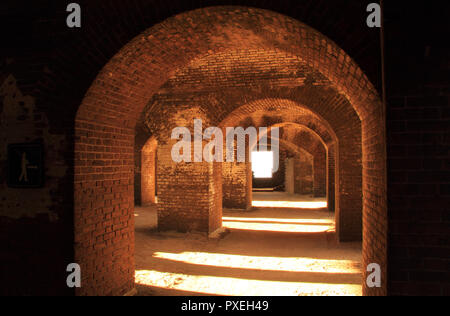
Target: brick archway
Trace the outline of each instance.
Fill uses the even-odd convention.
[[[285,164],[284,168],[285,188],[284,192],[292,194],[309,195],[312,197],[323,197],[321,196],[317,196],[317,186],[324,185],[321,189],[325,188],[325,182],[318,184],[317,181],[317,173],[320,173],[320,176],[325,176],[326,172],[325,170],[326,166],[325,161],[323,161],[322,165],[318,167],[317,160],[318,155],[323,154],[324,158],[326,156],[324,147],[322,153],[318,153],[315,148],[312,147],[307,144],[297,144],[283,138],[279,139],[280,150],[285,150],[290,153],[292,158],[301,164],[305,164],[307,168],[298,168],[298,178],[296,182],[295,178],[294,167],[289,175]],[[287,179],[290,175],[291,184],[288,189],[288,183]],[[305,181],[308,182],[306,186],[307,190],[303,190]],[[283,163],[280,163],[280,168],[283,168]],[[306,169],[311,174],[304,173]],[[315,169],[320,167],[320,170]]]
[[[248,103],[236,108],[221,122],[220,126],[263,126],[282,127],[291,126],[309,130],[317,140],[327,148],[327,169],[331,171],[327,176],[328,203],[331,210],[336,212],[337,233],[340,241],[357,241],[362,239],[362,172],[361,123],[358,118],[351,115],[351,111],[341,109],[345,103],[337,103],[324,101],[329,107],[329,113],[322,111],[318,105],[317,95],[313,94],[306,98],[295,91],[291,92],[287,98],[269,98],[257,99],[258,94],[249,93],[246,98],[252,100]],[[334,120],[329,117],[331,112]]]
[[[245,95],[245,98],[253,100],[247,104],[236,107],[230,107],[234,110],[218,125],[223,129],[227,126],[239,126],[244,128],[253,127],[268,127],[267,133],[273,128],[293,127],[305,129],[312,133],[317,141],[326,153],[327,146],[333,146],[337,141],[337,137],[332,128],[328,123],[310,110],[294,100],[282,98],[269,98],[257,99],[258,93],[250,92]],[[223,189],[224,199],[224,207],[228,208],[245,209],[251,208],[252,200],[252,185],[251,164],[244,165],[232,163],[224,165],[224,185]],[[323,191],[322,195],[329,191],[329,204],[334,205],[335,196],[334,191],[334,168],[329,168],[333,175],[329,180],[332,185],[328,186]],[[330,160],[335,161],[335,152],[330,150]],[[250,144],[250,151],[254,150],[256,143]],[[315,193],[320,194],[319,189],[315,188]],[[330,209],[334,212],[334,206]],[[260,138],[265,135],[260,134]],[[361,164],[358,168],[362,169]]]
[[[336,154],[334,149],[336,145],[335,135],[322,126],[315,124],[310,124],[314,121],[314,117],[308,116],[304,122],[297,119],[295,123],[291,122],[278,123],[268,128],[268,134],[274,128],[283,128],[287,131],[279,140],[291,143],[295,146],[302,143],[301,147],[314,157],[314,163],[322,168],[319,173],[314,173],[314,194],[317,198],[325,194],[329,210],[335,212],[334,208],[336,196],[335,187],[335,178],[339,179],[339,174],[335,168]],[[336,222],[339,223],[339,216],[342,214],[336,213]]]
[[[327,192],[327,172],[334,172],[334,170],[327,170],[327,156],[329,156],[328,146],[324,142],[322,138],[314,132],[306,128],[302,128],[301,126],[293,125],[286,125],[283,130],[286,131],[283,135],[283,139],[285,139],[291,143],[299,145],[312,155],[314,164],[313,181],[313,195],[316,197],[326,197],[333,192]]]
[[[76,294],[124,295],[134,287],[133,176],[134,129],[140,114],[152,97],[169,78],[192,61],[211,52],[222,53],[235,49],[264,51],[276,48],[298,58],[324,76],[338,93],[348,101],[358,115],[362,125],[363,161],[364,267],[370,263],[379,263],[383,268],[383,280],[386,280],[386,233],[387,225],[386,210],[385,117],[382,105],[375,89],[361,70],[351,58],[334,43],[321,34],[300,22],[273,12],[253,8],[233,7],[212,7],[184,13],[169,19],[149,29],[134,39],[119,52],[102,70],[87,93],[78,111],[75,121],[75,177],[74,191],[75,243],[75,260],[80,263],[84,272],[82,281],[84,285]],[[381,289],[364,289],[365,294],[386,294],[386,281]],[[317,103],[315,108],[326,111],[327,103]]]

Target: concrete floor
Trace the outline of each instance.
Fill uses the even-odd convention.
[[[361,243],[352,243],[338,244],[335,237],[334,216],[318,204],[314,209],[296,207],[288,203],[286,207],[278,207],[280,202],[306,202],[323,203],[322,200],[276,193],[256,193],[253,200],[267,202],[263,207],[256,207],[250,212],[240,212],[224,210],[224,225],[230,233],[220,240],[211,240],[204,234],[180,234],[175,232],[161,233],[156,232],[157,219],[155,206],[136,207],[136,281],[139,295],[211,295],[256,296],[361,295],[362,288],[361,261]],[[271,207],[269,202],[276,202]]]

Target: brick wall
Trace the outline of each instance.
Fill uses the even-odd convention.
[[[391,4],[386,7],[386,56],[388,104],[387,110],[388,152],[389,249],[389,293],[395,295],[450,295],[449,269],[450,261],[448,245],[450,240],[449,192],[450,176],[449,161],[450,129],[450,79],[449,48],[443,39],[450,36],[446,21],[447,11],[434,6],[425,6],[417,10],[413,7],[406,7],[401,11]],[[422,23],[406,23],[417,19],[427,20]]]

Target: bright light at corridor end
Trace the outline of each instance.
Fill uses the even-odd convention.
[[[262,179],[269,179],[273,177],[274,161],[274,153],[270,151],[264,152],[252,152],[252,170],[254,174],[255,178]]]

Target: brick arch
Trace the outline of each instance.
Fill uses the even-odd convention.
[[[273,99],[269,98],[254,101],[239,107],[220,123],[219,127],[236,126],[248,127],[253,126],[257,127],[261,126],[268,127],[282,127],[290,124],[306,128],[315,134],[325,146],[336,143],[338,138],[331,125],[326,121],[306,107],[290,99]],[[272,112],[274,108],[277,112]]]
[[[300,22],[273,12],[259,9],[239,7],[210,7],[177,15],[149,29],[134,39],[112,58],[99,74],[88,91],[78,110],[75,121],[75,154],[80,158],[75,161],[74,176],[75,260],[81,264],[84,272],[83,287],[77,294],[124,294],[134,287],[133,200],[133,154],[134,128],[141,112],[152,97],[167,80],[191,61],[211,51],[222,52],[235,48],[267,50],[275,47],[298,57],[329,80],[337,92],[346,98],[361,119],[363,140],[364,190],[364,263],[376,262],[386,268],[386,212],[384,111],[376,91],[363,72],[351,58],[334,43],[323,35]],[[376,290],[365,289],[365,294],[384,294],[386,289]],[[376,246],[370,243],[377,240]]]
[[[312,158],[313,154],[313,151],[312,153],[311,148],[307,148],[306,146],[299,145],[291,142],[288,140],[280,139],[280,149],[285,149],[289,151],[290,153],[294,155],[299,154],[305,154],[305,153],[311,156]]]
[[[236,109],[224,120],[219,124],[223,129],[226,126],[240,126],[244,128],[253,127],[269,127],[268,131],[274,127],[284,127],[290,125],[299,128],[304,128],[314,134],[322,147],[316,149],[323,155],[315,154],[317,166],[321,166],[320,172],[315,173],[316,178],[314,182],[316,186],[312,190],[316,197],[328,196],[328,204],[331,206],[329,211],[334,211],[335,192],[334,190],[335,168],[329,168],[329,172],[334,173],[330,176],[327,176],[327,165],[333,167],[335,163],[328,163],[327,158],[327,147],[335,144],[336,140],[336,136],[330,126],[310,110],[299,105],[294,101],[286,99],[269,99],[257,100]],[[251,170],[251,165],[247,166],[239,166],[234,164],[228,165],[228,163],[224,169],[224,207],[231,208],[245,209],[251,207],[251,192],[245,189],[245,186],[252,186],[251,175],[247,170]],[[329,160],[333,162],[335,159],[335,152],[331,150]],[[250,150],[252,150],[256,144],[250,144]],[[231,169],[235,172],[230,173]]]
[[[314,193],[315,197],[327,196],[330,211],[334,211],[335,198],[335,185],[334,181],[336,176],[335,173],[334,162],[336,158],[336,154],[333,149],[335,145],[334,143],[327,144],[315,131],[301,124],[289,122],[284,122],[268,127],[268,133],[274,128],[282,128],[282,133],[280,136],[280,142],[285,141],[303,148],[314,157],[314,165],[318,168],[314,170]],[[336,222],[339,223],[339,218],[337,217],[341,215],[338,211],[336,214]],[[259,135],[260,139],[264,135]],[[273,139],[270,135],[268,139]]]
[[[327,173],[335,171],[333,170],[327,170],[327,158],[329,155],[328,147],[318,135],[313,133],[308,130],[300,128],[294,125],[290,124],[282,129],[290,132],[283,134],[283,137],[292,143],[297,144],[307,149],[312,154],[314,163],[313,180],[314,187],[313,188],[314,197],[326,197],[331,192],[327,192]],[[337,212],[335,216],[340,216]],[[332,182],[331,185],[335,185]],[[329,198],[335,198],[330,196]]]
[[[296,143],[296,138],[300,133],[304,133],[308,135],[310,144],[314,143],[314,147],[317,146],[322,146],[326,150],[328,149],[328,145],[321,136],[313,129],[303,124],[296,122],[286,121],[282,123],[278,123],[268,126],[266,133],[259,133],[259,140],[264,136],[269,135],[270,138],[272,138],[271,131],[276,128],[281,129],[282,133],[279,138],[281,139],[290,141],[292,143]],[[251,144],[251,149],[252,149],[258,144]]]
[[[326,189],[331,212],[336,210],[336,225],[338,237],[342,241],[348,241],[361,240],[363,216],[362,181],[363,165],[362,167],[361,129],[358,118],[353,117],[353,121],[344,121],[345,124],[331,124],[322,116],[304,105],[299,100],[298,95],[289,95],[289,98],[270,98],[258,100],[253,100],[254,96],[250,95],[245,96],[252,101],[236,108],[220,123],[221,127],[237,124],[263,126],[271,125],[281,127],[289,125],[299,128],[308,128],[327,147],[327,174]],[[350,111],[345,111],[340,114],[345,115]],[[328,111],[333,113],[327,115],[338,115],[332,111]]]
[[[295,187],[300,188],[300,182],[306,179],[301,179],[297,184],[293,177],[289,185],[286,181],[288,176],[294,177],[294,170],[292,170],[290,174],[285,173],[287,172],[287,159],[292,159],[297,162],[301,160],[305,163],[306,169],[302,170],[310,170],[311,174],[311,179],[307,182],[311,192],[305,193],[310,195],[313,190],[312,176],[313,168],[313,155],[308,148],[303,147],[283,139],[279,139],[280,165],[278,170],[270,180],[253,179],[252,187],[257,188],[264,186],[272,187],[276,186],[279,190],[279,186],[284,185],[284,191],[287,192],[288,187],[293,191],[289,193],[295,193]],[[269,141],[271,141],[271,137],[269,136]],[[295,168],[295,165],[291,166]]]

